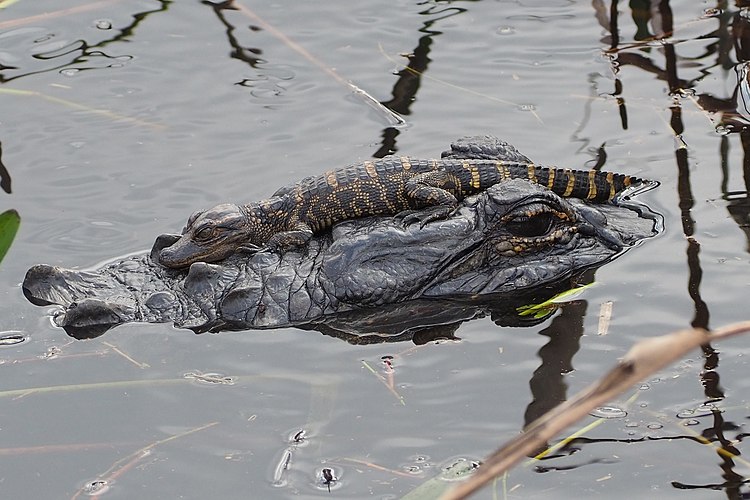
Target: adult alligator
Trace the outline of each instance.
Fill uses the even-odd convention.
[[[28,271],[23,286],[25,295],[36,305],[60,304],[64,309],[55,320],[75,337],[92,337],[113,326],[129,321],[174,322],[176,326],[200,331],[295,326],[328,332],[345,330],[350,339],[365,331],[396,336],[429,325],[445,325],[496,311],[510,297],[528,297],[541,287],[566,286],[571,277],[614,258],[627,248],[658,231],[659,217],[631,201],[615,198],[615,203],[592,203],[576,198],[565,199],[547,188],[524,179],[507,179],[462,200],[451,214],[423,225],[406,225],[395,217],[368,217],[342,221],[331,230],[312,236],[306,244],[281,253],[271,251],[237,252],[217,263],[195,262],[187,270],[164,267],[158,261],[168,247],[181,239],[177,234],[158,237],[150,254],[135,255],[91,271],[74,271],[39,264]],[[443,158],[486,159],[527,164],[532,163],[507,143],[491,138],[471,138],[458,141]]]

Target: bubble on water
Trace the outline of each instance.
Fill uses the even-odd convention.
[[[60,74],[67,77],[72,77],[76,75],[81,70],[74,68],[65,68],[67,69],[60,70]]]
[[[712,415],[715,411],[719,411],[715,405],[709,403],[707,404],[702,404],[694,408],[687,408],[680,411],[676,414],[676,417],[682,419],[692,419],[699,418]]]
[[[722,9],[718,8],[708,8],[704,10],[703,15],[704,18],[708,18],[717,17],[721,16],[723,12]]]
[[[230,376],[226,376],[220,373],[214,372],[210,372],[204,373],[195,371],[197,372],[188,372],[183,375],[184,378],[191,379],[198,384],[213,385],[234,385],[235,381],[235,378]]]
[[[725,136],[730,134],[731,130],[725,126],[723,125],[717,125],[715,129],[715,130],[717,134]]]
[[[654,430],[662,429],[663,427],[663,425],[659,423],[650,423],[645,426],[649,429]]]
[[[0,346],[11,346],[19,344],[27,340],[27,337],[20,331],[5,331],[0,333]]]
[[[522,111],[533,111],[536,109],[534,105],[532,104],[527,104],[522,104],[518,105],[518,109]]]
[[[341,486],[339,475],[340,473],[329,467],[324,467],[316,471],[317,485],[319,489],[327,489],[329,492]]]
[[[407,465],[403,466],[403,470],[408,473],[411,474],[419,474],[422,472],[422,468],[416,465],[410,464],[412,465]]]
[[[500,26],[496,31],[497,34],[502,35],[510,35],[515,34],[515,28],[511,26]]]
[[[685,427],[686,426],[691,426],[698,425],[700,422],[698,420],[694,419],[690,419],[684,422]]]
[[[627,416],[627,412],[620,408],[612,406],[604,406],[593,409],[589,414],[595,417],[608,419],[617,418],[621,418]]]
[[[639,386],[639,390],[648,390],[650,389],[650,385],[646,383],[644,383]]]
[[[108,481],[104,480],[95,480],[89,482],[85,484],[83,488],[83,492],[87,495],[92,496],[97,496],[102,494],[108,491],[110,487]]]
[[[112,28],[112,22],[106,19],[102,19],[100,20],[95,21],[95,26],[97,29],[104,30],[108,30]]]
[[[41,37],[34,40],[33,39],[33,43],[43,43],[49,41],[49,40],[54,38],[55,34],[49,33]]]

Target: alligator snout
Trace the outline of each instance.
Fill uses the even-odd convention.
[[[150,254],[151,260],[163,266],[171,268],[179,268],[186,267],[191,264],[199,253],[196,248],[191,247],[198,247],[181,235],[171,234],[162,234],[156,238]]]

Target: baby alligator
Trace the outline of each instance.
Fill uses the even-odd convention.
[[[641,179],[621,174],[541,167],[531,163],[490,159],[460,159],[420,160],[407,157],[388,157],[383,159],[365,162],[304,179],[278,191],[270,199],[244,205],[225,204],[191,215],[178,242],[160,251],[159,260],[163,265],[175,268],[185,267],[197,261],[210,262],[221,260],[238,250],[257,251],[263,248],[279,251],[306,243],[314,234],[327,230],[337,222],[368,216],[395,215],[405,211],[425,210],[406,216],[405,222],[419,222],[423,225],[429,221],[447,217],[463,198],[510,178],[522,178],[546,187],[559,195],[601,202],[610,200],[619,192]]]

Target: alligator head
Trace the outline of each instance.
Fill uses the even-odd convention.
[[[248,222],[247,215],[240,206],[233,204],[220,204],[208,210],[195,212],[189,218],[180,238],[172,245],[160,251],[160,261],[168,267],[177,268],[185,267],[197,261],[212,262],[223,260],[237,250],[240,246],[252,244],[254,236]]]

